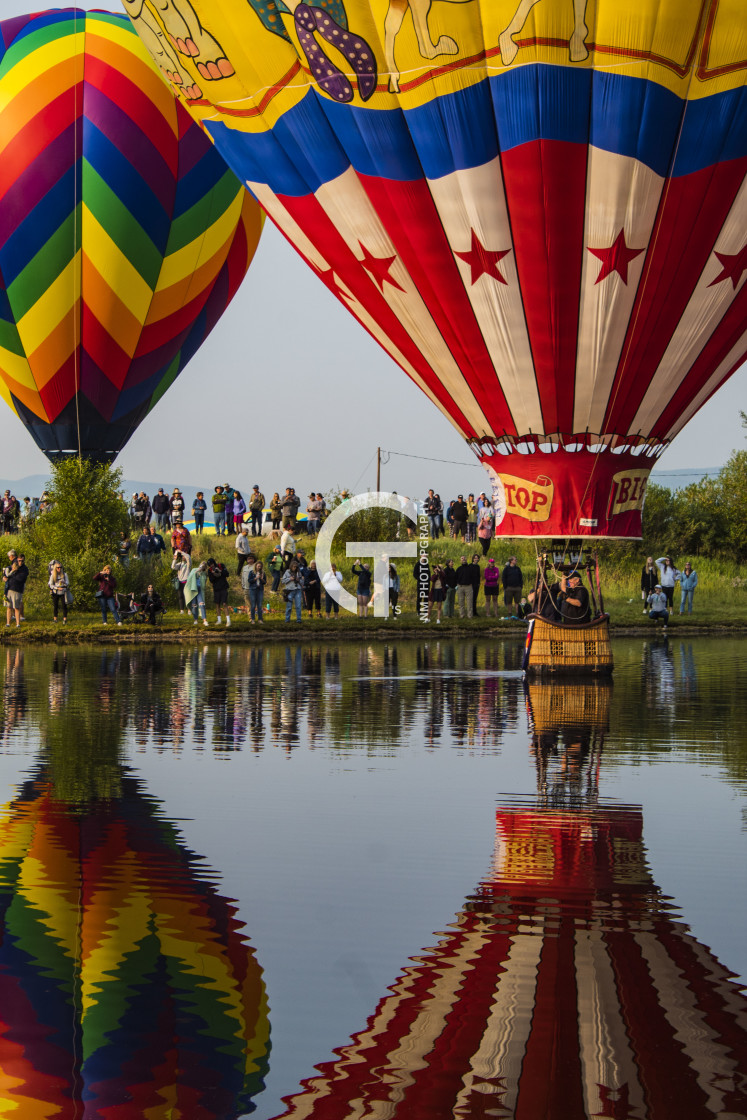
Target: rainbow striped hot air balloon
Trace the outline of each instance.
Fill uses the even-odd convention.
[[[144,39],[237,174],[320,277],[464,436],[491,474],[498,530],[509,535],[638,536],[646,477],[661,451],[743,360],[747,346],[747,189],[743,180],[747,161],[747,24],[736,0],[307,0],[124,0]]]
[[[262,222],[260,210],[161,79],[125,16],[67,8],[0,22],[0,392],[50,459],[70,452],[101,460],[113,459],[209,334],[237,290],[256,249]]]

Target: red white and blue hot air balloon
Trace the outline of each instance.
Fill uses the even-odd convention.
[[[125,0],[125,6],[159,64],[240,178],[324,282],[452,422],[491,473],[499,531],[508,535],[638,536],[646,479],[659,454],[741,363],[747,349],[747,186],[747,24],[740,4],[707,0],[460,0],[309,0]]]

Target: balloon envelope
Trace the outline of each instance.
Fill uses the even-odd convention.
[[[249,0],[193,0],[181,3],[124,0],[142,36],[235,171],[328,286],[462,433],[491,472],[499,531],[512,535],[638,536],[646,480],[658,454],[745,357],[747,194],[745,187],[747,28],[738,4],[703,5],[701,0],[395,0],[313,0],[309,3]]]
[[[208,335],[240,285],[256,248],[262,224],[261,211],[163,82],[125,16],[67,8],[0,22],[0,393],[21,418],[42,450],[51,458],[69,451],[104,460],[115,456]]]

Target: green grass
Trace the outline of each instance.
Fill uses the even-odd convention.
[[[693,558],[700,582],[694,597],[694,615],[681,618],[674,613],[673,625],[747,627],[747,568],[717,559]],[[31,640],[85,641],[99,634],[119,639],[130,632],[143,637],[153,631],[150,626],[102,626],[98,611],[84,611],[76,604],[71,609],[67,626],[51,622],[51,604],[46,585],[46,570],[31,570],[26,603],[26,622],[21,631]],[[402,613],[397,620],[370,618],[362,621],[341,610],[338,621],[310,620],[304,612],[302,626],[305,633],[358,635],[383,629],[419,632],[422,625],[416,614],[416,590],[412,570],[414,559],[401,558],[397,564],[402,586],[400,597]],[[604,602],[614,627],[635,628],[652,626],[642,613],[640,573],[645,557],[628,560],[614,559],[602,565]],[[204,637],[218,632],[210,589],[207,595],[210,627],[194,626],[190,615],[179,615],[170,581],[170,551],[160,566],[158,581],[164,589],[168,610],[163,625],[154,631],[164,637]],[[193,561],[198,562],[212,556],[226,564],[231,574],[231,605],[243,604],[233,537],[198,536],[193,538]],[[288,625],[284,620],[285,606],[279,594],[265,596],[272,609],[262,627],[252,626],[243,615],[232,614],[231,634],[265,632],[269,638],[296,628],[295,619]],[[511,554],[516,556],[524,574],[525,592],[534,584],[535,551],[533,542],[497,539],[492,542],[489,554],[501,567]],[[479,617],[472,620],[444,619],[438,631],[523,630],[523,624],[485,618],[482,591],[478,600]],[[428,547],[431,564],[452,558],[458,566],[461,556],[482,550],[458,541],[443,538]],[[147,575],[141,562],[132,558],[129,569],[118,573],[120,591],[141,586]],[[350,572],[353,560],[346,557],[343,545],[332,556],[345,577],[346,588],[354,593],[355,584]],[[265,537],[252,540],[259,558],[266,562],[275,544]],[[308,560],[313,559],[315,548],[313,540],[299,536],[298,541]],[[24,548],[22,539],[5,537],[2,551]],[[3,632],[13,640],[18,636],[14,626]],[[679,606],[679,591],[675,590],[675,612]],[[501,616],[510,614],[500,601]],[[158,564],[149,569],[158,573]]]

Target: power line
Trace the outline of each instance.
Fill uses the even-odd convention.
[[[412,458],[420,460],[470,467],[479,465],[476,460],[470,463],[449,460],[445,460],[431,457],[416,455],[409,453],[404,453],[396,451],[384,451],[382,448],[382,454],[393,455]]]

